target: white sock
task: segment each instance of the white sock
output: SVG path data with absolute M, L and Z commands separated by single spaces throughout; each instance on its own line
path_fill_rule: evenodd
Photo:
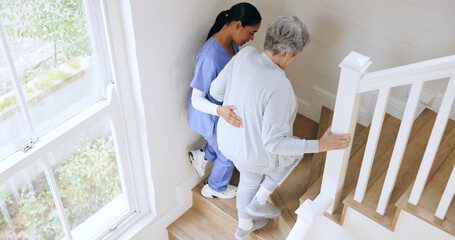
M 251 218 L 239 218 L 238 225 L 239 228 L 243 230 L 250 230 L 253 226 L 253 222 Z
M 256 200 L 257 198 L 258 203 L 262 205 L 266 203 L 267 199 L 270 195 L 273 192 L 267 189 L 262 186 L 261 186 L 255 196 Z

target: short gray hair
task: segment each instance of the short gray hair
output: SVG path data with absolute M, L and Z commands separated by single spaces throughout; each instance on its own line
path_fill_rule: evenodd
M 264 45 L 264 50 L 268 50 L 273 52 L 273 54 L 277 54 L 284 55 L 287 53 L 293 56 L 299 52 L 303 50 L 304 46 L 309 42 L 309 34 L 306 27 L 298 17 L 294 16 L 281 16 L 274 19 L 269 25 L 266 34 Z

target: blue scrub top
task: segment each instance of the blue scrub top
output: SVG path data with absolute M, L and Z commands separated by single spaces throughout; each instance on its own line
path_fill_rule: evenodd
M 209 93 L 211 83 L 218 75 L 231 58 L 224 48 L 219 43 L 214 40 L 212 35 L 212 37 L 206 41 L 199 51 L 196 59 L 196 63 L 194 77 L 190 85 L 192 88 L 196 88 L 202 92 L 206 93 L 206 97 L 209 101 L 218 105 L 222 105 L 222 103 L 215 100 Z M 192 89 L 188 99 L 188 116 L 187 114 L 189 128 L 205 137 L 216 136 L 216 125 L 219 117 L 206 113 L 200 112 L 193 107 L 191 101 Z M 233 42 L 234 54 L 235 54 L 239 51 L 239 47 Z

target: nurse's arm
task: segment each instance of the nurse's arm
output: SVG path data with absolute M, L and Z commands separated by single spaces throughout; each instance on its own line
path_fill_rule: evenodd
M 235 106 L 221 106 L 213 103 L 208 100 L 205 93 L 201 91 L 196 88 L 193 88 L 193 92 L 191 98 L 193 107 L 198 110 L 202 112 L 223 117 L 227 122 L 235 127 L 243 127 L 243 122 L 241 118 L 236 115 L 233 111 L 235 108 Z

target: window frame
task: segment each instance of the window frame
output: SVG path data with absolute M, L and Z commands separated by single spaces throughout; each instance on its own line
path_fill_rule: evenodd
M 115 239 L 141 220 L 150 219 L 154 216 L 152 212 L 152 187 L 150 167 L 148 159 L 148 152 L 146 144 L 146 138 L 139 128 L 146 126 L 144 120 L 140 118 L 144 106 L 134 98 L 134 94 L 137 90 L 138 81 L 130 81 L 138 78 L 134 74 L 134 70 L 130 69 L 127 64 L 118 64 L 127 59 L 132 59 L 128 52 L 127 40 L 124 39 L 124 24 L 118 16 L 122 14 L 122 0 L 111 1 L 99 0 L 94 1 L 82 0 L 88 20 L 89 30 L 92 42 L 94 61 L 97 67 L 97 73 L 102 85 L 102 100 L 78 113 L 36 140 L 32 141 L 33 147 L 27 151 L 18 151 L 9 156 L 0 163 L 0 182 L 6 181 L 13 176 L 29 166 L 41 160 L 44 169 L 49 169 L 47 154 L 60 143 L 74 134 L 84 129 L 107 115 L 110 119 L 118 166 L 122 181 L 122 190 L 126 197 L 129 211 L 123 214 L 109 226 L 100 229 L 90 238 L 97 239 Z M 99 217 L 100 210 L 70 232 L 83 231 L 94 226 L 90 224 L 85 224 L 89 219 Z M 52 187 L 52 178 L 46 174 L 47 183 Z M 58 200 L 54 199 L 56 206 Z M 141 159 L 134 162 L 133 159 Z

